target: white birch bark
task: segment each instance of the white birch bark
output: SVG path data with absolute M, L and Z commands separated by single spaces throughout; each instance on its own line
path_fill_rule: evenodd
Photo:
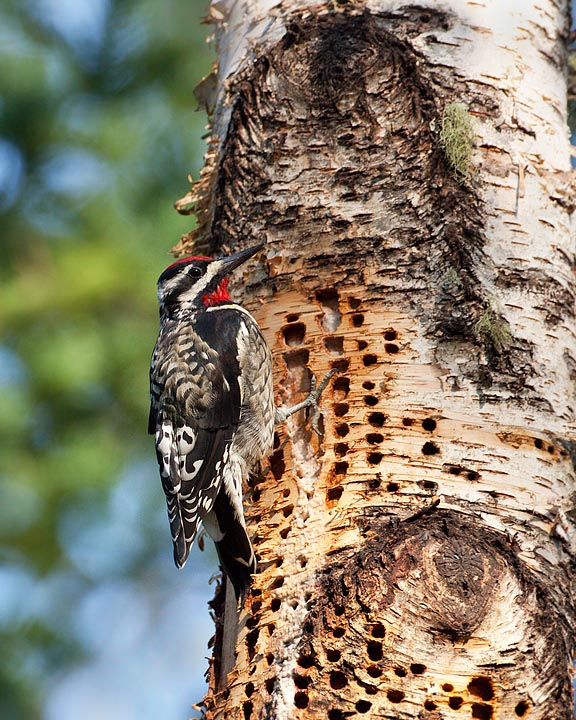
M 216 28 L 219 65 L 211 148 L 200 184 L 179 205 L 196 210 L 200 229 L 184 238 L 180 250 L 204 243 L 215 252 L 266 241 L 267 268 L 253 266 L 235 288 L 255 313 L 277 357 L 280 401 L 295 401 L 312 371 L 319 377 L 334 364 L 342 371 L 324 400 L 325 435 L 320 445 L 298 417 L 288 423 L 272 461 L 272 472 L 246 496 L 262 570 L 240 617 L 235 668 L 228 674 L 213 665 L 207 717 L 272 718 L 343 717 L 559 719 L 572 717 L 570 673 L 574 643 L 574 579 L 576 496 L 572 446 L 575 420 L 576 349 L 572 172 L 566 118 L 565 46 L 567 7 L 564 1 L 454 0 L 403 5 L 392 1 L 216 0 L 209 11 Z M 464 107 L 473 125 L 474 145 L 469 173 L 451 168 L 440 150 L 441 124 L 453 106 Z

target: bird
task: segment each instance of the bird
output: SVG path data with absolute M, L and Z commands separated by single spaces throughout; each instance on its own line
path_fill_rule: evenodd
M 274 403 L 272 354 L 259 326 L 248 310 L 231 299 L 228 290 L 229 274 L 263 248 L 262 243 L 224 257 L 189 256 L 178 259 L 161 273 L 157 286 L 160 320 L 160 330 L 152 356 L 150 370 L 150 409 L 148 431 L 155 436 L 155 444 L 162 485 L 166 499 L 176 567 L 183 568 L 201 523 L 214 541 L 221 567 L 232 584 L 237 600 L 243 597 L 257 568 L 257 559 L 246 529 L 243 508 L 243 482 L 260 469 L 272 451 L 275 425 L 302 408 L 314 408 L 314 426 L 317 431 L 318 400 L 334 371 L 329 373 L 316 388 L 315 378 L 309 396 L 294 406 L 277 408 Z

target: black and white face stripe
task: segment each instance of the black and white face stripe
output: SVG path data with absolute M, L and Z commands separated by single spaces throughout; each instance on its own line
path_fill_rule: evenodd
M 230 256 L 215 260 L 205 257 L 194 257 L 178 261 L 166 269 L 159 278 L 158 285 L 158 298 L 161 306 L 173 303 L 200 304 L 203 296 L 215 292 L 221 281 L 237 267 L 261 249 L 262 245 L 258 245 L 238 252 Z
M 220 279 L 218 275 L 218 262 L 207 259 L 191 259 L 188 263 L 184 262 L 170 266 L 163 272 L 158 281 L 158 300 L 161 305 L 176 301 L 193 301 L 196 297 L 200 298 L 205 293 L 210 291 L 212 282 L 216 287 Z

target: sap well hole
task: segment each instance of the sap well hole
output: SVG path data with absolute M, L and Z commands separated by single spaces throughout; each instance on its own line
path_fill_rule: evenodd
M 423 490 L 431 492 L 435 492 L 437 490 L 438 486 L 436 482 L 428 480 L 424 480 L 419 483 Z
M 289 346 L 296 346 L 301 344 L 304 340 L 306 332 L 306 326 L 302 323 L 295 323 L 285 326 L 282 330 L 285 344 Z
M 380 623 L 376 623 L 372 628 L 371 633 L 372 637 L 379 638 L 384 638 L 385 636 L 385 630 L 384 626 Z
M 472 703 L 471 710 L 472 708 L 472 718 L 478 720 L 490 720 L 493 716 L 493 709 L 490 705 L 482 703 Z
M 340 374 L 346 373 L 349 367 L 350 363 L 349 359 L 342 359 L 338 360 L 331 361 L 331 368 L 335 369 Z M 334 383 L 334 387 L 336 387 L 336 380 Z
M 339 299 L 338 292 L 333 288 L 328 288 L 326 289 L 320 289 L 315 292 L 315 296 L 320 305 L 324 306 L 334 311 L 339 311 Z
M 352 316 L 352 325 L 357 328 L 362 326 L 364 322 L 364 315 L 360 313 Z
M 384 414 L 380 412 L 373 412 L 368 415 L 368 421 L 371 426 L 381 428 L 384 424 L 386 419 Z
M 423 429 L 427 431 L 432 432 L 436 429 L 437 425 L 436 421 L 432 418 L 427 418 L 422 421 L 422 425 Z
M 326 495 L 328 501 L 336 502 L 339 501 L 343 494 L 343 486 L 335 486 L 328 489 Z
M 372 707 L 372 703 L 368 701 L 364 700 L 358 700 L 355 706 L 356 711 L 361 714 L 367 713 L 370 709 Z
M 370 641 L 367 646 L 368 657 L 373 661 L 378 661 L 382 659 L 383 655 L 383 647 L 381 642 L 374 641 Z
M 270 468 L 274 477 L 277 481 L 281 480 L 286 468 L 285 463 L 283 451 L 282 449 L 279 449 L 273 453 L 270 459 Z
M 332 671 L 330 674 L 330 686 L 336 690 L 343 689 L 348 683 L 346 676 L 343 672 L 339 671 Z
M 293 676 L 295 686 L 300 689 L 306 690 L 310 683 L 310 678 L 304 675 L 301 675 L 295 672 Z
M 307 708 L 309 700 L 308 695 L 305 691 L 297 691 L 294 696 L 294 703 L 297 708 L 302 709 Z
M 405 692 L 398 690 L 390 689 L 387 693 L 387 697 L 390 702 L 395 703 L 400 703 L 405 697 Z
M 487 701 L 492 700 L 494 696 L 494 692 L 492 680 L 488 677 L 484 676 L 478 676 L 471 680 L 467 687 L 468 691 L 473 695 Z
M 328 720 L 344 720 L 345 717 L 344 714 L 340 709 L 333 708 L 328 711 Z
M 362 383 L 362 387 L 367 390 L 373 390 L 375 386 L 375 384 L 371 381 L 366 381 Z
M 350 404 L 341 402 L 334 405 L 334 413 L 336 417 L 342 417 L 348 413 L 349 409 L 349 405 Z
M 434 455 L 439 453 L 440 451 L 438 446 L 431 442 L 427 442 L 423 445 L 422 449 L 422 453 L 425 455 L 429 456 Z
M 350 387 L 350 382 L 349 378 L 345 377 L 336 377 L 333 382 L 334 393 L 335 395 L 335 399 L 345 399 L 349 393 Z
M 309 360 L 309 352 L 307 349 L 303 349 L 283 354 L 283 356 L 288 370 L 291 371 L 304 367 L 308 364 Z
M 397 339 L 397 333 L 394 329 L 390 328 L 385 330 L 383 335 L 385 340 L 388 341 L 392 341 Z
M 341 457 L 346 455 L 348 451 L 349 447 L 347 443 L 337 443 L 334 447 L 334 451 L 336 456 Z
M 342 355 L 344 351 L 343 346 L 343 337 L 324 337 L 324 344 L 327 351 L 332 354 L 338 355 Z

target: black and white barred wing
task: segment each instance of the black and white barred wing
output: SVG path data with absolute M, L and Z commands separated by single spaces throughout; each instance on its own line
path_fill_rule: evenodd
M 188 330 L 189 339 L 180 330 L 178 351 L 174 354 L 155 351 L 152 362 L 151 379 L 152 399 L 149 426 L 149 431 L 155 434 L 156 449 L 162 483 L 166 498 L 176 566 L 182 567 L 185 563 L 202 519 L 211 511 L 222 484 L 222 471 L 226 463 L 231 441 L 239 419 L 241 402 L 238 384 L 227 381 L 216 351 Z

